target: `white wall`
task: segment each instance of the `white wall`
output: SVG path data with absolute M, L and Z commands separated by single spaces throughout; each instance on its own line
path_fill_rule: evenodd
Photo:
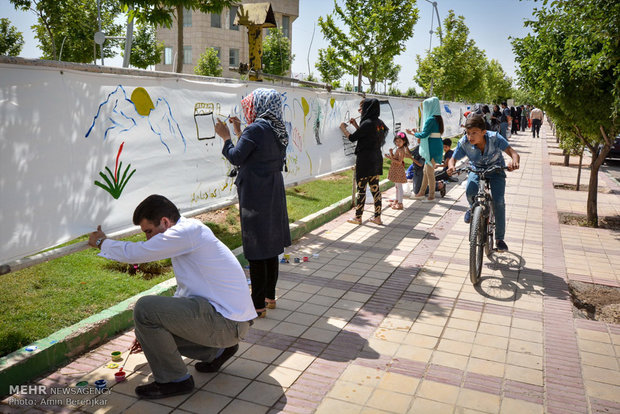
M 240 100 L 258 86 L 254 83 L 206 82 L 194 77 L 163 77 L 97 73 L 52 66 L 0 63 L 0 246 L 0 263 L 34 253 L 92 231 L 99 223 L 107 233 L 132 227 L 131 216 L 136 205 L 148 195 L 158 193 L 170 198 L 183 212 L 222 203 L 235 197 L 236 190 L 227 174 L 231 167 L 221 154 L 222 140 L 214 135 L 213 120 L 231 115 L 241 116 Z M 303 180 L 353 165 L 354 157 L 346 147 L 338 126 L 351 116 L 358 116 L 359 96 L 304 88 L 276 87 L 284 96 L 284 117 L 289 129 L 288 172 L 284 174 L 287 183 Z M 401 123 L 401 129 L 418 127 L 420 100 L 389 98 L 389 102 L 382 105 L 382 118 L 392 130 L 396 123 Z M 464 110 L 464 105 L 442 102 L 447 137 L 458 133 L 460 115 Z M 134 171 L 118 198 L 96 185 L 95 180 L 105 184 L 100 172 L 113 182 L 115 169 L 118 182 L 129 165 L 128 175 Z M 123 144 L 118 161 L 122 168 L 116 168 L 117 156 Z

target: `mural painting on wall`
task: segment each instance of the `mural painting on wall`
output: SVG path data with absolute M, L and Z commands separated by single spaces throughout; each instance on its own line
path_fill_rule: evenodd
M 171 152 L 169 142 L 176 140 L 181 140 L 185 152 L 187 143 L 178 123 L 175 119 L 168 101 L 162 97 L 158 98 L 154 104 L 147 90 L 141 87 L 134 88 L 130 99 L 123 86 L 119 84 L 99 106 L 91 125 L 84 137 L 89 137 L 99 122 L 105 129 L 103 133 L 103 142 L 113 136 L 117 139 L 138 131 L 142 133 L 149 131 L 157 137 L 169 155 Z M 119 198 L 129 181 L 136 171 L 134 168 L 130 173 L 131 166 L 130 162 L 123 171 L 120 156 L 126 141 L 122 141 L 116 156 L 114 174 L 108 166 L 98 173 L 105 183 L 95 180 L 93 184 L 106 191 L 115 199 Z

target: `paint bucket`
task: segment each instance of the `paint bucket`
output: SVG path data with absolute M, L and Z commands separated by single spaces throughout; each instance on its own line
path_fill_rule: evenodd
M 88 384 L 88 382 L 86 381 L 81 381 L 77 383 L 76 382 L 76 387 L 83 388 L 87 386 Z
M 104 379 L 100 379 L 96 381 L 95 381 L 94 385 L 97 390 L 102 390 L 106 388 L 107 386 L 107 381 Z
M 115 351 L 111 353 L 112 362 L 113 361 L 118 361 L 122 360 L 122 352 L 120 351 Z
M 284 254 L 284 259 L 288 262 L 290 259 L 290 254 Z
M 300 259 L 301 258 L 298 257 L 294 258 L 294 263 L 300 263 Z
M 119 371 L 114 374 L 115 376 L 115 381 L 118 383 L 125 381 L 126 377 L 126 373 L 123 371 Z
M 303 257 L 303 262 L 308 262 L 309 258 L 306 256 Z

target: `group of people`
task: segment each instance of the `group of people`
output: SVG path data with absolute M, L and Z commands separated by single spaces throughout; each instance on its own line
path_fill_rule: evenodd
M 140 226 L 146 237 L 146 242 L 129 242 L 109 239 L 99 225 L 89 236 L 89 245 L 100 250 L 99 256 L 126 263 L 141 263 L 170 258 L 178 286 L 173 297 L 143 296 L 134 306 L 135 340 L 130 352 L 144 352 L 154 378 L 153 382 L 136 387 L 135 392 L 141 398 L 154 399 L 189 393 L 194 389 L 194 383 L 182 356 L 198 360 L 194 368 L 200 372 L 215 372 L 237 352 L 239 343 L 256 317 L 265 317 L 267 310 L 276 308 L 276 285 L 278 278 L 279 255 L 291 244 L 283 176 L 288 136 L 282 117 L 282 96 L 273 89 L 258 88 L 240 102 L 247 125 L 242 131 L 239 117 L 229 117 L 238 143 L 232 143 L 229 127 L 219 119 L 214 130 L 224 141 L 222 153 L 239 170 L 235 180 L 238 194 L 244 256 L 248 260 L 252 288 L 250 292 L 243 269 L 231 251 L 201 221 L 182 217 L 177 207 L 163 195 L 151 195 L 137 206 L 133 215 L 133 224 Z M 459 141 L 454 152 L 450 155 L 451 140 L 442 140 L 443 127 L 438 98 L 432 97 L 423 102 L 424 126 L 421 132 L 409 131 L 420 144 L 410 151 L 407 135 L 401 132 L 394 137 L 395 148 L 386 155 L 392 160 L 389 176 L 397 184 L 397 195 L 391 208 L 402 209 L 403 183 L 407 181 L 403 160 L 409 156 L 422 174 L 414 171 L 415 197 L 433 201 L 437 185 L 434 167 L 443 166 L 440 177 L 447 180 L 455 171 L 455 161 L 467 156 L 473 166 L 480 168 L 495 164 L 505 165 L 502 150 L 512 158 L 508 169 L 519 169 L 519 156 L 500 133 L 488 129 L 482 115 L 472 115 L 465 124 L 466 133 Z M 360 102 L 361 121 L 350 119 L 356 132 L 348 133 L 345 122 L 339 127 L 351 142 L 357 142 L 355 172 L 358 194 L 353 223 L 361 225 L 367 185 L 374 197 L 374 224 L 381 224 L 382 201 L 379 184 L 383 163 L 382 148 L 389 130 L 380 118 L 380 105 L 378 99 L 365 99 Z M 497 219 L 497 248 L 508 249 L 503 243 L 505 174 L 501 170 L 491 184 Z M 467 186 L 467 198 L 471 205 L 478 186 L 477 180 L 470 174 Z

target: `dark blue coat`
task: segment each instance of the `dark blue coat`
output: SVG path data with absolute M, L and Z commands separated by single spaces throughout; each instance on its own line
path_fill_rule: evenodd
M 233 165 L 239 166 L 239 171 L 235 183 L 237 187 L 239 201 L 243 247 L 245 257 L 249 260 L 259 260 L 271 258 L 277 256 L 284 251 L 284 247 L 290 246 L 291 242 L 283 176 L 281 172 L 283 168 L 283 159 L 271 127 L 268 122 L 262 119 L 258 119 L 244 130 L 235 147 L 230 139 L 225 141 L 222 153 Z

